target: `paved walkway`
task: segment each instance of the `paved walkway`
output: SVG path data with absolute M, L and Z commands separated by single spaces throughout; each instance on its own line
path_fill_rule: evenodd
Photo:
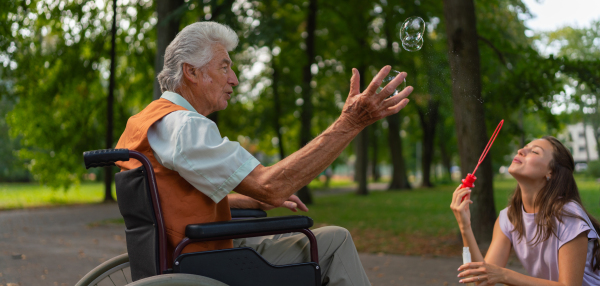
M 100 263 L 116 255 L 126 252 L 124 231 L 122 225 L 114 225 L 108 224 L 92 225 L 96 222 L 120 217 L 116 203 L 64 207 L 6 211 L 0 211 L 0 286 L 51 285 L 73 285 L 86 273 Z M 460 257 L 452 258 L 425 258 L 408 256 L 367 254 L 363 253 L 360 257 L 373 285 L 459 285 L 456 270 L 461 263 Z

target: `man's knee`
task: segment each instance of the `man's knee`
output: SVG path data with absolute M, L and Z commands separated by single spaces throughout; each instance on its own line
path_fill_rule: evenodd
M 353 246 L 353 243 L 350 232 L 346 229 L 342 227 L 336 226 L 326 226 L 316 229 L 313 231 L 317 239 L 319 249 L 326 248 L 334 251 L 338 248 L 345 243 L 351 243 Z

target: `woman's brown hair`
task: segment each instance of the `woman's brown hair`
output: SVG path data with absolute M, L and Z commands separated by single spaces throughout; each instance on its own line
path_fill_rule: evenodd
M 552 235 L 557 236 L 556 230 L 557 230 L 556 220 L 563 224 L 562 217 L 572 217 L 580 219 L 585 222 L 585 219 L 575 214 L 563 209 L 564 205 L 570 202 L 574 201 L 582 208 L 589 218 L 592 224 L 591 228 L 598 234 L 600 230 L 600 223 L 584 209 L 573 174 L 574 170 L 574 160 L 569 150 L 558 140 L 554 137 L 550 136 L 546 136 L 541 139 L 546 140 L 552 144 L 553 148 L 553 158 L 549 165 L 552 174 L 549 181 L 538 193 L 534 201 L 534 206 L 539 206 L 539 210 L 535 217 L 535 221 L 537 225 L 536 233 L 531 242 L 535 245 L 547 240 Z M 509 202 L 508 215 L 509 220 L 514 226 L 514 231 L 517 231 L 521 240 L 524 235 L 524 228 L 522 214 L 523 201 L 520 187 L 518 185 Z M 594 242 L 592 264 L 593 271 L 600 269 L 600 245 L 597 238 Z

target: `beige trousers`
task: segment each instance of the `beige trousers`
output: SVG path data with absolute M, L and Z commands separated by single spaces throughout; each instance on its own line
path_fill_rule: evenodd
M 371 286 L 363 267 L 359 259 L 357 251 L 350 234 L 346 229 L 334 226 L 328 226 L 312 230 L 316 238 L 318 247 L 319 259 L 319 264 L 321 268 L 321 273 L 322 285 L 335 286 L 347 285 L 360 286 Z M 254 249 L 272 264 L 279 265 L 306 262 L 310 262 L 310 251 L 309 240 L 304 234 L 298 233 L 261 237 L 263 241 L 258 241 L 251 238 L 233 239 L 234 247 L 249 247 Z

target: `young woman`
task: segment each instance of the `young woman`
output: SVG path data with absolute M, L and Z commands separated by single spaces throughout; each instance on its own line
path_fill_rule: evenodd
M 475 283 L 479 285 L 495 285 L 500 282 L 509 285 L 554 285 L 559 286 L 600 285 L 600 246 L 598 242 L 600 227 L 600 223 L 586 212 L 582 204 L 576 183 L 573 177 L 574 161 L 569 151 L 555 137 L 548 136 L 533 141 L 518 151 L 508 171 L 517 180 L 518 184 L 507 208 L 502 210 L 495 224 L 491 244 L 484 259 L 478 247 L 470 225 L 469 196 L 461 203 L 462 198 L 472 192 L 469 188 L 458 189 L 454 192 L 451 206 L 460 228 L 464 245 L 469 247 L 473 262 L 462 265 L 458 270 L 461 283 Z M 511 247 L 515 250 L 516 255 L 531 276 L 524 275 L 505 268 L 508 260 Z

